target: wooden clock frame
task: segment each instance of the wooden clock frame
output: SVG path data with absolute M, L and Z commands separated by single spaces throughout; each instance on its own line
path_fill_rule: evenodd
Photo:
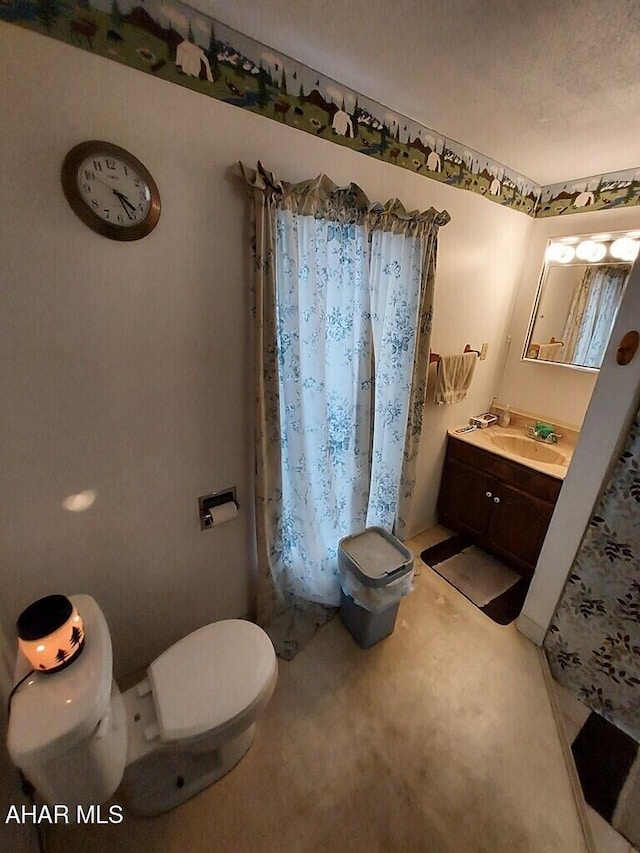
M 154 179 L 144 165 L 128 151 L 112 143 L 96 140 L 91 140 L 79 144 L 69 151 L 64 160 L 61 173 L 63 190 L 70 205 L 79 218 L 91 229 L 108 238 L 121 241 L 131 241 L 140 239 L 150 233 L 155 227 L 159 219 L 161 210 L 160 194 Z M 149 189 L 151 197 L 149 211 L 144 219 L 131 227 L 124 226 L 106 221 L 97 215 L 87 204 L 78 187 L 78 170 L 83 161 L 92 155 L 99 156 L 114 156 L 129 165 L 143 180 Z

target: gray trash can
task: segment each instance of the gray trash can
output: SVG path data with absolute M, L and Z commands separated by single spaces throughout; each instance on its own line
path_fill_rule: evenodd
M 395 537 L 379 527 L 371 527 L 358 534 L 343 538 L 339 543 L 338 558 L 341 581 L 340 619 L 358 644 L 363 648 L 368 648 L 393 632 L 401 597 L 411 591 L 413 576 L 413 558 L 411 552 Z

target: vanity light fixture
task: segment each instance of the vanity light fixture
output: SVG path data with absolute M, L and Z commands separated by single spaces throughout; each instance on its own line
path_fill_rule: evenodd
M 640 247 L 640 241 L 627 237 L 616 239 L 610 246 L 610 254 L 615 258 L 619 260 L 632 262 L 637 258 Z
M 574 259 L 575 251 L 573 247 L 564 243 L 556 242 L 549 245 L 546 252 L 546 260 L 559 263 L 568 263 Z
M 576 250 L 576 255 L 579 259 L 590 262 L 596 262 L 601 260 L 606 254 L 607 249 L 605 244 L 600 242 L 596 242 L 592 240 L 585 240 L 579 244 Z
M 34 602 L 23 611 L 17 620 L 18 638 L 18 646 L 35 671 L 52 673 L 64 668 L 76 659 L 84 647 L 85 636 L 83 622 L 76 608 L 65 595 L 49 595 Z

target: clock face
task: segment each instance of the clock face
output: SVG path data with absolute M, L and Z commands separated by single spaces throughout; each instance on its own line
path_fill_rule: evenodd
M 83 222 L 98 233 L 115 240 L 136 240 L 148 234 L 157 224 L 160 214 L 160 197 L 158 189 L 151 175 L 142 163 L 124 149 L 111 143 L 98 141 L 87 141 L 76 146 L 67 154 L 62 167 L 62 183 L 64 192 L 72 208 Z
M 78 168 L 77 179 L 78 188 L 84 201 L 97 216 L 107 222 L 127 228 L 137 225 L 147 217 L 151 206 L 151 192 L 146 182 L 130 164 L 115 156 L 95 154 L 85 159 Z

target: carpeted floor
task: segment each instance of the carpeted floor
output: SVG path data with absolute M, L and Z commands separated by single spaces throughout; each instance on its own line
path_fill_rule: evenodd
M 529 586 L 529 581 L 523 578 L 496 559 L 473 545 L 464 536 L 454 535 L 420 553 L 422 561 L 446 580 L 492 620 L 503 625 L 513 622 L 521 611 Z
M 512 626 L 497 626 L 438 576 L 416 562 L 415 590 L 401 601 L 394 634 L 365 651 L 359 647 L 337 618 L 322 627 L 292 662 L 279 661 L 279 678 L 273 698 L 258 723 L 256 741 L 237 767 L 215 785 L 171 812 L 148 821 L 127 816 L 121 825 L 47 826 L 49 853 L 334 853 L 588 853 L 537 648 Z M 409 545 L 414 555 L 450 533 L 437 528 Z

